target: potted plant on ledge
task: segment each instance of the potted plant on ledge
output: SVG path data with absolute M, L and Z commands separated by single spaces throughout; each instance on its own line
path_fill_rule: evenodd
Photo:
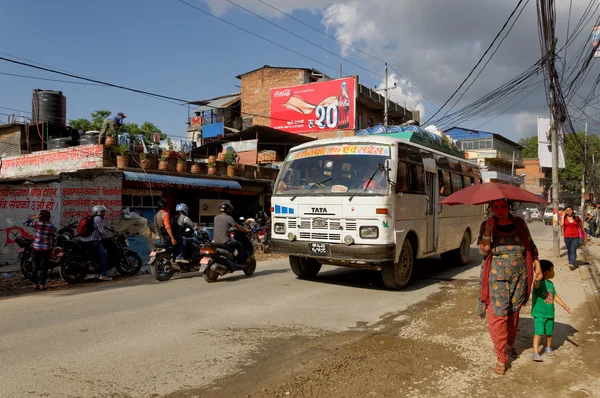
M 126 145 L 122 145 L 117 148 L 117 152 L 118 154 L 116 158 L 117 162 L 117 167 L 120 168 L 125 168 L 128 166 L 128 162 L 129 158 L 127 154 L 128 152 L 128 146 Z
M 164 153 L 160 155 L 159 161 L 159 165 L 158 169 L 161 170 L 168 170 L 168 164 L 167 157 Z
M 224 160 L 227 164 L 227 176 L 230 177 L 235 177 L 236 173 L 236 168 L 237 154 L 235 150 L 233 148 L 229 147 L 226 153 L 225 152 Z
M 105 147 L 111 147 L 115 145 L 116 144 L 116 140 L 115 140 L 113 131 L 107 131 L 106 134 L 106 136 L 104 144 Z
M 180 157 L 177 161 L 177 165 L 176 168 L 177 172 L 182 173 L 186 171 L 186 163 L 185 159 Z
M 208 162 L 207 163 L 207 174 L 210 175 L 214 175 L 216 172 L 216 161 L 212 159 L 209 158 Z
M 140 154 L 139 152 L 140 166 L 143 169 L 147 169 L 151 168 L 151 163 L 150 159 L 147 158 L 147 154 L 143 152 L 141 152 Z

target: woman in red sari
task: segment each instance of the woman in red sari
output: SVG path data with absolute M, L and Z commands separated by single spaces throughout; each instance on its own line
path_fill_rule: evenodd
M 479 312 L 483 318 L 487 315 L 489 332 L 497 355 L 497 363 L 493 371 L 499 374 L 503 374 L 507 371 L 508 359 L 507 354 L 514 358 L 519 357 L 514 345 L 518 326 L 520 309 L 528 302 L 534 277 L 537 281 L 542 278 L 538 255 L 538 251 L 532 239 L 526 224 L 523 220 L 510 214 L 510 202 L 505 200 L 498 200 L 489 204 L 494 215 L 482 223 L 478 243 L 484 259 L 481 275 L 481 290 Z

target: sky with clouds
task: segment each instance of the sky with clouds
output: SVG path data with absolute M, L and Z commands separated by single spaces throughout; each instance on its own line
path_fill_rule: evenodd
M 150 0 L 142 2 L 103 1 L 101 7 L 92 2 L 61 2 L 5 0 L 3 4 L 4 23 L 0 27 L 0 35 L 7 39 L 0 47 L 0 56 L 15 56 L 81 75 L 189 100 L 203 99 L 238 91 L 236 75 L 265 65 L 311 67 L 336 77 L 342 61 L 344 74 L 358 75 L 362 83 L 370 87 L 382 87 L 383 59 L 391 65 L 389 83 L 399 86 L 392 93 L 392 99 L 423 112 L 423 120 L 431 116 L 458 86 L 483 53 L 516 5 L 517 0 L 334 0 L 185 0 L 196 7 L 209 12 L 230 23 L 222 22 L 175 0 Z M 37 80 L 0 74 L 0 120 L 6 120 L 7 108 L 30 111 L 31 89 L 38 88 L 62 90 L 67 97 L 68 118 L 86 117 L 96 109 L 126 112 L 131 122 L 152 121 L 173 137 L 184 136 L 188 111 L 186 107 L 110 88 Z M 540 58 L 535 2 L 530 0 L 509 35 L 486 68 L 458 105 L 464 106 L 521 73 Z M 519 104 L 501 116 L 496 112 L 460 124 L 466 127 L 496 132 L 515 140 L 535 134 L 535 116 L 548 114 L 544 89 L 541 84 L 528 98 L 517 97 L 505 108 L 522 99 Z M 55 79 L 70 79 L 0 61 L 0 72 Z M 560 46 L 565 41 L 570 1 L 557 1 L 557 34 Z M 572 0 L 571 23 L 577 22 L 590 2 L 586 0 Z M 300 36 L 296 37 L 237 7 L 233 2 Z M 592 25 L 591 21 L 572 47 L 573 51 L 586 40 Z M 267 3 L 310 25 L 312 29 L 278 12 Z M 254 33 L 279 44 L 268 43 L 247 32 Z M 591 81 L 597 76 L 598 66 L 592 65 Z M 359 50 L 340 44 L 320 31 Z M 306 42 L 315 42 L 327 52 Z M 297 55 L 281 47 L 287 47 L 302 55 Z

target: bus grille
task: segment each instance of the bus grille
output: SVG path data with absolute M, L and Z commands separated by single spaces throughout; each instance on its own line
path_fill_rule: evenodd
M 327 241 L 340 241 L 341 239 L 341 235 L 339 234 L 330 233 L 322 232 L 300 232 L 299 235 L 300 239 L 314 240 Z

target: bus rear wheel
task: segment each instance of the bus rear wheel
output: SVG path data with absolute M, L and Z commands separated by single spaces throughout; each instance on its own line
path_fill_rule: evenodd
M 469 262 L 470 250 L 470 235 L 468 231 L 465 231 L 462 238 L 461 243 L 459 248 L 448 252 L 442 253 L 441 256 L 443 261 L 451 263 L 451 265 L 456 265 L 460 266 L 465 265 Z
M 404 288 L 409 282 L 411 277 L 415 259 L 412 245 L 409 240 L 404 240 L 398 262 L 385 264 L 382 268 L 382 276 L 384 284 L 388 289 L 398 290 Z
M 312 278 L 316 276 L 322 267 L 323 266 L 314 259 L 306 258 L 302 258 L 295 256 L 290 256 L 289 258 L 290 266 L 293 272 L 297 277 L 301 279 Z

